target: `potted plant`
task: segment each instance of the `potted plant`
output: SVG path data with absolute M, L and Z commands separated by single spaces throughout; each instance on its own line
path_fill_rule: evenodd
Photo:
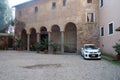
M 41 42 L 41 46 L 43 51 L 44 49 L 44 53 L 47 54 L 48 52 L 48 39 L 43 39 Z
M 51 46 L 53 50 L 53 54 L 56 54 L 57 48 L 58 50 L 58 45 L 56 43 L 52 42 L 51 45 Z
M 22 40 L 20 39 L 16 39 L 15 42 L 15 46 L 16 50 L 21 50 L 22 42 Z
M 117 57 L 118 60 L 120 60 L 120 44 L 116 43 L 117 44 L 113 46 L 113 47 L 117 53 L 116 57 Z
M 33 46 L 34 46 L 38 54 L 40 52 L 41 44 L 40 42 L 36 42 Z

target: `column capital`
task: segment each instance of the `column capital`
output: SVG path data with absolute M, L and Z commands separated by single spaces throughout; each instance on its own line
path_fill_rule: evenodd
M 30 33 L 27 33 L 27 35 L 30 35 Z
M 48 31 L 48 33 L 51 33 L 51 31 Z
M 64 33 L 66 31 L 59 31 Z
M 40 34 L 40 32 L 36 32 L 36 34 Z

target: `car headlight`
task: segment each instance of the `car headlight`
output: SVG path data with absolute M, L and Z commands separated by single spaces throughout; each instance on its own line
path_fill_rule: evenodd
M 84 52 L 88 53 L 90 52 L 86 51 Z
M 100 53 L 100 50 L 97 52 Z

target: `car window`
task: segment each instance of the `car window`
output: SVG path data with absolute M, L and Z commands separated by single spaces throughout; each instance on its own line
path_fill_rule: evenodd
M 89 45 L 84 47 L 87 49 L 98 49 L 93 45 Z

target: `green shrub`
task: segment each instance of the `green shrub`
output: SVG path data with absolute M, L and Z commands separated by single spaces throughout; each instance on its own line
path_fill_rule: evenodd
M 36 42 L 34 45 L 34 46 L 36 49 L 40 49 L 41 47 L 41 43 L 40 42 Z
M 117 44 L 113 46 L 113 47 L 118 54 L 119 56 L 120 54 L 120 44 L 116 43 Z
M 51 46 L 53 50 L 53 51 L 57 51 L 58 47 L 59 46 L 55 43 L 53 42 L 52 41 Z

